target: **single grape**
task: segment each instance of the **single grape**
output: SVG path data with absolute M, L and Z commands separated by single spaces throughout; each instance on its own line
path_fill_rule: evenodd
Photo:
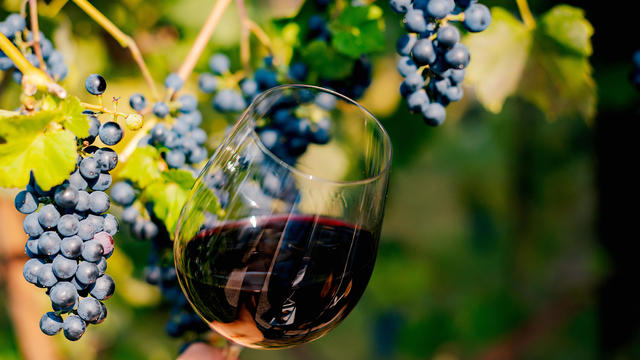
M 109 148 L 104 147 L 99 149 L 95 151 L 94 157 L 101 171 L 109 171 L 114 170 L 118 162 L 118 158 L 117 153 L 113 150 Z
M 166 154 L 166 159 L 167 165 L 171 168 L 179 168 L 181 167 L 185 164 L 186 158 L 184 153 L 178 150 L 172 150 L 167 153 Z
M 102 312 L 102 307 L 100 302 L 94 298 L 88 297 L 80 300 L 77 311 L 78 316 L 83 320 L 90 323 L 97 320 L 100 316 Z
M 196 98 L 192 95 L 187 94 L 185 95 L 181 95 L 178 99 L 179 104 L 180 102 L 180 106 L 178 110 L 183 113 L 187 113 L 198 110 L 197 109 L 197 107 L 198 103 Z
M 151 138 L 156 142 L 163 143 L 166 138 L 169 131 L 166 126 L 162 123 L 158 124 L 157 124 L 152 128 L 151 133 Z
M 39 323 L 41 331 L 45 334 L 51 336 L 55 335 L 61 331 L 63 326 L 63 319 L 58 315 L 53 312 L 46 312 L 41 318 Z
M 88 186 L 88 184 L 84 178 L 82 176 L 79 171 L 80 170 L 75 170 L 70 176 L 69 180 L 69 184 L 74 187 L 78 190 L 86 190 Z
M 57 255 L 54 259 L 52 264 L 53 266 L 53 271 L 57 278 L 62 279 L 69 279 L 73 277 L 78 267 L 77 261 L 72 259 L 67 258 L 61 255 Z
M 464 24 L 467 29 L 472 32 L 479 32 L 483 31 L 488 28 L 491 22 L 491 12 L 485 5 L 477 3 L 472 3 L 464 12 Z
M 90 295 L 99 300 L 103 300 L 107 299 L 113 295 L 115 288 L 115 284 L 112 278 L 109 275 L 105 274 L 97 278 L 94 284 L 90 285 Z
M 84 212 L 89 210 L 89 193 L 85 192 L 87 191 L 79 191 L 78 194 L 78 201 L 75 208 L 75 211 L 80 212 Z
M 23 275 L 27 282 L 34 284 L 38 284 L 38 274 L 40 270 L 45 263 L 42 259 L 29 259 L 23 267 Z
M 132 109 L 139 112 L 141 111 L 145 108 L 147 104 L 146 99 L 142 94 L 138 93 L 135 93 L 130 96 L 129 100 L 129 104 Z
M 445 108 L 441 104 L 437 103 L 432 103 L 427 106 L 423 108 L 422 113 L 424 120 L 427 125 L 434 126 L 438 126 L 442 124 L 445 120 L 446 114 Z
M 79 222 L 78 231 L 77 235 L 84 241 L 87 241 L 92 239 L 95 233 L 94 227 L 93 226 L 89 220 L 86 219 Z
M 102 142 L 107 145 L 110 146 L 114 145 L 121 141 L 123 135 L 123 131 L 119 124 L 112 121 L 103 123 L 100 127 L 99 132 L 99 136 Z
M 6 23 L 10 29 L 12 34 L 23 31 L 26 27 L 26 21 L 20 14 L 14 13 L 11 14 L 6 17 L 5 21 L 5 25 Z
M 94 324 L 99 324 L 103 322 L 107 316 L 107 309 L 105 305 L 101 302 L 100 301 L 101 309 L 101 313 L 99 317 L 94 321 L 90 323 Z
M 424 86 L 424 78 L 419 74 L 417 73 L 413 73 L 406 77 L 404 82 L 408 88 L 411 92 L 414 92 L 420 89 Z
M 83 259 L 90 262 L 95 262 L 99 261 L 103 254 L 103 250 L 102 246 L 99 241 L 93 240 L 89 240 L 84 243 L 83 248 L 81 254 Z
M 260 68 L 255 71 L 254 77 L 258 85 L 263 91 L 279 85 L 276 72 L 264 68 Z
M 189 156 L 189 162 L 193 164 L 197 164 L 208 159 L 208 153 L 206 149 L 202 147 L 195 147 L 191 152 Z
M 446 25 L 439 28 L 437 36 L 438 45 L 445 48 L 449 48 L 453 46 L 460 41 L 460 34 L 458 29 L 454 26 L 450 25 Z
M 308 69 L 306 65 L 302 62 L 297 61 L 291 64 L 289 68 L 289 72 L 288 73 L 291 78 L 298 81 L 304 81 L 306 78 L 308 73 Z
M 437 19 L 441 19 L 445 18 L 448 14 L 454 10 L 455 4 L 453 0 L 428 0 L 426 7 L 426 13 L 431 17 Z
M 170 73 L 165 79 L 164 84 L 165 88 L 170 89 L 172 89 L 176 91 L 181 89 L 184 84 L 184 80 L 176 73 Z
M 164 102 L 158 102 L 154 104 L 153 109 L 153 113 L 159 118 L 163 118 L 169 115 L 170 111 L 169 106 Z
M 30 238 L 26 241 L 25 246 L 25 251 L 27 255 L 31 258 L 37 257 L 39 255 L 38 246 L 38 238 Z
M 124 208 L 122 215 L 122 220 L 127 223 L 131 224 L 135 222 L 139 215 L 139 211 L 135 207 L 131 206 Z
M 412 8 L 411 0 L 390 0 L 390 5 L 392 9 L 393 10 L 398 13 L 404 13 L 408 11 L 408 10 Z
M 49 288 L 53 286 L 58 282 L 58 278 L 56 276 L 53 271 L 53 265 L 48 263 L 42 265 L 38 272 L 37 277 L 37 281 L 40 287 Z
M 80 318 L 79 316 L 75 315 L 70 315 L 63 321 L 63 331 L 64 335 L 68 340 L 72 341 L 76 341 L 80 339 L 86 330 L 86 325 L 85 321 Z
M 141 129 L 143 125 L 143 119 L 142 115 L 138 114 L 129 114 L 125 119 L 125 123 L 128 129 L 135 131 Z
M 450 69 L 445 72 L 445 76 L 454 84 L 458 84 L 463 82 L 466 73 L 466 69 Z
M 408 76 L 413 73 L 415 73 L 419 70 L 417 66 L 411 58 L 407 56 L 404 56 L 399 59 L 397 67 L 399 73 L 404 77 Z
M 99 271 L 97 266 L 95 263 L 84 261 L 79 264 L 75 273 L 75 277 L 77 281 L 83 284 L 90 285 L 95 282 L 99 275 Z
M 53 204 L 48 204 L 43 207 L 39 212 L 38 216 L 38 220 L 40 224 L 43 228 L 52 228 L 56 226 L 60 218 L 60 214 Z
M 257 94 L 259 89 L 258 86 L 257 82 L 253 79 L 249 78 L 247 78 L 242 81 L 241 86 L 241 90 L 244 96 L 248 97 L 252 97 L 256 95 Z
M 418 9 L 409 9 L 406 13 L 404 18 L 405 24 L 407 31 L 417 33 L 421 33 L 427 30 L 427 22 L 425 18 L 425 15 L 423 11 Z
M 72 236 L 76 234 L 78 230 L 79 221 L 75 216 L 70 214 L 67 214 L 62 216 L 59 220 L 57 224 L 57 231 L 63 236 L 67 237 Z
M 101 257 L 101 258 L 98 263 L 96 263 L 98 270 L 99 271 L 98 276 L 102 276 L 105 272 L 107 268 L 107 262 L 105 257 Z
M 79 169 L 81 175 L 86 179 L 94 179 L 99 176 L 100 168 L 97 162 L 94 158 L 90 157 L 86 157 L 80 162 Z
M 88 92 L 93 95 L 99 95 L 103 94 L 106 89 L 107 84 L 105 80 L 101 75 L 97 74 L 91 74 L 86 78 L 85 83 L 85 87 Z
M 469 51 L 467 47 L 461 43 L 457 43 L 449 50 L 445 54 L 445 60 L 452 68 L 457 69 L 464 69 L 468 65 L 470 58 Z
M 65 209 L 72 209 L 76 206 L 79 199 L 79 193 L 75 186 L 73 186 L 70 184 L 64 184 L 57 187 L 54 194 L 54 200 L 57 205 Z
M 424 89 L 419 89 L 421 90 L 416 91 L 407 96 L 407 103 L 410 110 L 414 112 L 421 112 L 424 106 L 427 106 L 429 103 L 429 99 Z
M 403 56 L 409 56 L 417 40 L 417 36 L 412 36 L 412 34 L 405 34 L 401 36 L 397 39 L 396 47 L 397 53 Z
M 89 181 L 89 184 L 92 190 L 97 191 L 104 191 L 108 189 L 111 185 L 112 181 L 112 178 L 110 174 L 106 173 L 102 172 L 104 173 L 100 173 L 98 177 L 94 179 Z
M 200 128 L 195 128 L 191 133 L 191 138 L 196 144 L 201 145 L 205 144 L 207 140 L 207 134 L 204 130 Z
M 463 90 L 461 86 L 459 85 L 454 85 L 449 87 L 448 87 L 445 93 L 445 97 L 450 101 L 453 102 L 460 101 L 463 97 Z
M 114 243 L 113 238 L 109 233 L 102 231 L 104 232 L 99 232 L 95 234 L 93 240 L 98 242 L 102 245 L 103 251 L 102 255 L 109 257 L 111 253 L 112 253 L 114 248 Z
M 214 54 L 209 60 L 209 66 L 211 70 L 214 74 L 221 75 L 226 74 L 230 69 L 230 60 L 226 55 L 222 54 Z
M 110 200 L 107 194 L 101 191 L 93 191 L 89 196 L 89 205 L 91 212 L 97 214 L 101 214 L 105 212 L 109 209 L 110 205 Z
M 14 204 L 17 210 L 21 213 L 26 214 L 30 214 L 36 211 L 38 207 L 39 203 L 37 198 L 30 192 L 24 190 L 19 193 L 15 196 Z
M 208 73 L 204 73 L 199 76 L 198 80 L 198 84 L 201 91 L 205 93 L 212 93 L 216 91 L 218 85 L 218 81 L 216 77 L 213 75 Z
M 42 255 L 53 257 L 59 252 L 61 240 L 59 236 L 56 232 L 50 231 L 46 231 L 48 232 L 43 233 L 38 240 L 38 253 Z
M 74 285 L 69 282 L 62 281 L 59 282 L 50 289 L 49 295 L 53 305 L 57 308 L 63 310 L 70 310 L 74 307 L 78 300 L 78 294 L 76 289 Z
M 65 237 L 60 244 L 60 253 L 64 256 L 70 259 L 76 259 L 80 256 L 82 249 L 83 241 L 78 235 L 74 235 L 69 237 Z
M 429 39 L 421 39 L 417 40 L 412 50 L 412 57 L 415 63 L 419 65 L 424 65 L 433 64 L 436 59 L 436 53 L 432 43 Z

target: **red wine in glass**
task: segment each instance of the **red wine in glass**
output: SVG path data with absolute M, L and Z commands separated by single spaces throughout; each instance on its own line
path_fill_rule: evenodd
M 179 282 L 187 298 L 197 313 L 216 331 L 232 342 L 243 346 L 264 349 L 287 348 L 320 338 L 338 325 L 353 309 L 364 292 L 374 267 L 386 199 L 391 152 L 389 138 L 379 122 L 365 109 L 353 101 L 329 90 L 305 85 L 290 85 L 272 89 L 257 98 L 241 118 L 210 160 L 197 181 L 183 210 L 176 230 L 174 256 Z M 274 109 L 282 110 L 283 106 L 300 116 L 309 116 L 312 127 L 316 120 L 331 124 L 331 139 L 327 144 L 309 146 L 303 156 L 294 160 L 280 158 L 262 142 L 255 126 L 273 121 Z M 330 111 L 315 105 L 314 98 L 331 96 L 338 106 Z M 219 209 L 218 199 L 223 199 L 223 211 Z

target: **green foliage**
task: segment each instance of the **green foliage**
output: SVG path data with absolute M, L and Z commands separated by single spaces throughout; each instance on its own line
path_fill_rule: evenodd
M 149 146 L 136 148 L 125 164 L 120 174 L 122 178 L 130 180 L 139 188 L 144 188 L 153 182 L 161 178 L 161 173 L 160 169 L 162 162 L 159 152 L 153 147 Z
M 23 187 L 27 185 L 32 171 L 38 185 L 43 189 L 47 190 L 63 182 L 75 168 L 77 156 L 76 143 L 76 137 L 82 138 L 88 136 L 89 124 L 77 98 L 73 97 L 57 102 L 54 98 L 47 97 L 40 102 L 43 110 L 31 115 L 16 115 L 3 118 L 0 128 L 0 137 L 3 141 L 0 145 L 0 187 Z
M 316 72 L 320 76 L 324 78 L 333 79 L 341 78 L 347 76 L 351 71 L 353 67 L 353 63 L 350 58 L 337 52 L 324 41 L 320 40 L 316 40 L 308 44 L 302 51 L 302 56 L 304 60 L 308 65 L 312 71 Z
M 163 173 L 161 180 L 154 182 L 146 187 L 143 194 L 144 198 L 152 202 L 154 214 L 165 223 L 167 229 L 172 236 L 175 231 L 175 228 L 183 206 L 188 198 L 189 192 L 194 181 L 193 177 L 189 172 L 182 170 L 172 169 Z
M 474 86 L 479 101 L 489 110 L 496 113 L 500 112 L 507 96 L 520 95 L 540 108 L 550 120 L 563 116 L 577 113 L 588 120 L 595 115 L 596 91 L 588 58 L 592 51 L 590 38 L 594 31 L 581 10 L 567 5 L 558 5 L 550 10 L 541 17 L 538 26 L 531 28 L 527 27 L 506 10 L 498 7 L 492 9 L 492 24 L 481 36 L 473 35 L 465 39 L 473 58 L 468 70 L 468 82 Z
M 329 28 L 332 34 L 332 45 L 338 52 L 354 58 L 358 58 L 364 54 L 380 51 L 384 49 L 384 34 L 383 36 L 384 23 L 381 18 L 382 14 L 382 10 L 377 6 L 373 5 L 367 6 L 349 6 L 342 12 L 329 24 Z

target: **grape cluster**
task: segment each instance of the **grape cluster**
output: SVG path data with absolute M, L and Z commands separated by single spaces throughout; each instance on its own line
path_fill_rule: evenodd
M 445 108 L 449 103 L 461 100 L 463 96 L 463 90 L 461 86 L 470 57 L 469 50 L 460 41 L 460 31 L 452 22 L 461 21 L 468 32 L 480 32 L 486 29 L 491 21 L 491 15 L 488 8 L 474 0 L 390 0 L 391 8 L 396 12 L 404 14 L 404 24 L 408 33 L 403 35 L 398 39 L 396 49 L 401 56 L 397 66 L 399 73 L 405 78 L 399 90 L 411 111 L 421 113 L 427 125 L 436 126 L 442 124 L 446 116 Z
M 152 203 L 139 204 L 136 200 L 140 189 L 136 189 L 130 182 L 122 181 L 114 184 L 111 190 L 111 197 L 115 203 L 123 207 L 122 220 L 129 225 L 133 235 L 139 239 L 151 241 L 152 247 L 148 265 L 145 270 L 145 278 L 148 283 L 159 286 L 165 299 L 171 304 L 171 317 L 166 328 L 169 336 L 178 337 L 190 331 L 198 334 L 208 331 L 208 327 L 192 309 L 179 287 L 172 258 L 172 243 L 168 232 L 162 221 L 155 216 Z M 139 146 L 153 146 L 160 150 L 168 168 L 190 171 L 196 178 L 199 172 L 199 166 L 208 159 L 208 152 L 205 146 L 207 134 L 200 126 L 203 119 L 198 107 L 197 99 L 192 95 L 186 94 L 179 96 L 175 102 L 159 101 L 150 106 L 143 94 L 133 94 L 129 100 L 130 107 L 138 112 L 142 112 L 149 106 L 150 110 L 161 122 L 155 125 L 145 137 L 139 141 Z M 179 91 L 183 85 L 182 79 L 176 74 L 171 74 L 165 79 L 164 86 L 169 91 Z
M 101 123 L 93 112 L 85 112 L 90 126 L 89 137 L 78 140 L 82 149 L 77 161 L 76 168 L 63 183 L 47 191 L 40 188 L 32 175 L 29 186 L 15 197 L 15 206 L 18 211 L 27 215 L 23 223 L 23 229 L 29 236 L 24 250 L 30 258 L 23 267 L 23 275 L 27 281 L 41 288 L 46 288 L 54 311 L 44 314 L 40 321 L 40 328 L 46 335 L 54 335 L 63 330 L 65 337 L 73 341 L 78 340 L 84 334 L 87 324 L 99 324 L 107 317 L 107 310 L 102 302 L 113 295 L 115 287 L 113 279 L 106 273 L 107 261 L 114 249 L 113 237 L 118 231 L 119 226 L 116 218 L 107 212 L 110 207 L 110 198 L 105 192 L 111 185 L 111 172 L 119 162 L 116 152 L 106 146 L 101 148 L 91 145 L 98 137 L 105 145 L 116 145 L 122 138 L 122 130 L 118 124 L 112 121 Z M 87 79 L 97 80 L 103 92 L 106 86 L 102 77 L 94 74 Z M 87 85 L 87 90 L 92 93 L 93 87 Z M 63 320 L 62 314 L 67 314 Z
M 9 15 L 3 22 L 0 22 L 0 32 L 8 38 L 24 53 L 27 60 L 36 67 L 40 67 L 40 60 L 36 55 L 32 44 L 34 37 L 32 32 L 26 28 L 26 20 L 18 14 L 14 13 Z M 59 81 L 64 79 L 68 73 L 68 68 L 64 61 L 62 54 L 55 49 L 51 41 L 41 32 L 39 34 L 40 41 L 39 43 L 46 71 L 54 80 Z M 20 84 L 22 80 L 22 73 L 16 68 L 12 60 L 0 50 L 0 71 L 8 71 L 13 69 L 13 78 L 16 83 Z
M 633 65 L 633 69 L 630 76 L 631 77 L 631 81 L 636 88 L 640 90 L 640 50 L 637 50 L 633 55 L 632 59 Z
M 279 77 L 289 83 L 302 82 L 307 78 L 308 69 L 303 62 L 293 62 L 289 68 L 284 71 L 275 67 L 273 63 L 273 58 L 269 56 L 264 59 L 264 66 L 257 69 L 252 76 L 245 77 L 236 84 L 228 80 L 231 75 L 229 58 L 222 54 L 214 54 L 209 61 L 210 73 L 204 73 L 199 76 L 199 87 L 203 92 L 213 94 L 212 106 L 216 110 L 223 113 L 239 113 L 245 110 L 249 103 L 264 91 L 282 84 Z M 264 145 L 277 156 L 290 164 L 295 164 L 297 158 L 305 152 L 309 144 L 327 144 L 330 139 L 330 122 L 328 118 L 320 118 L 313 122 L 309 117 L 301 117 L 295 110 L 298 104 L 294 99 L 283 99 L 279 103 L 273 105 L 271 113 L 265 115 L 266 123 L 255 128 Z M 336 104 L 336 98 L 328 93 L 322 93 L 314 99 L 317 106 L 327 111 L 332 110 Z M 218 84 L 232 84 L 224 89 Z

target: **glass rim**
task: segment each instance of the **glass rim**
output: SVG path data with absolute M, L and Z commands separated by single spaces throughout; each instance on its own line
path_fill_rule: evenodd
M 255 98 L 237 123 L 236 125 L 240 126 L 246 116 L 251 113 L 255 113 L 254 109 L 262 100 L 271 94 L 280 91 L 288 89 L 308 89 L 331 94 L 345 102 L 355 106 L 369 119 L 374 121 L 378 130 L 383 136 L 383 144 L 388 150 L 388 155 L 384 158 L 385 164 L 376 174 L 358 180 L 344 181 L 333 180 L 309 174 L 292 166 L 268 149 L 264 144 L 255 129 L 255 122 L 253 118 L 248 119 L 252 125 L 250 130 L 257 143 L 260 150 L 274 160 L 281 166 L 295 174 L 308 180 L 316 181 L 343 186 L 358 185 L 366 184 L 376 181 L 389 172 L 392 160 L 393 150 L 391 140 L 386 130 L 378 119 L 366 108 L 356 101 L 342 94 L 331 89 L 313 85 L 301 84 L 284 84 L 266 90 Z

